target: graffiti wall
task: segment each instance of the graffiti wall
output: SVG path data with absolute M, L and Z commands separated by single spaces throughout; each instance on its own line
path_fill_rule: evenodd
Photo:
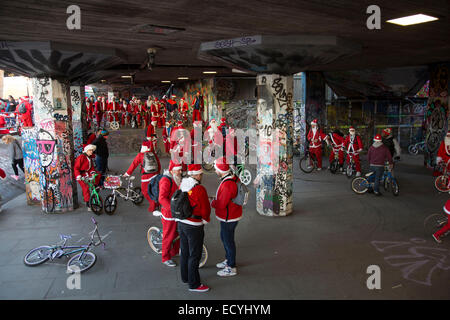
M 41 203 L 40 194 L 40 182 L 39 178 L 40 168 L 40 160 L 36 142 L 37 138 L 37 133 L 38 131 L 36 127 L 28 129 L 23 129 L 22 134 L 23 148 L 22 146 L 24 163 L 25 175 L 25 179 L 27 202 L 28 205 L 38 205 Z
M 293 151 L 293 115 L 292 94 L 293 86 L 292 77 L 283 77 L 275 75 L 259 75 L 257 79 L 258 100 L 257 101 L 257 128 L 259 135 L 259 142 L 257 148 L 258 159 L 257 162 L 257 176 L 255 180 L 256 190 L 256 206 L 259 214 L 269 216 L 284 216 L 292 213 L 292 183 L 293 179 L 292 175 Z
M 426 117 L 426 135 L 425 139 L 428 151 L 426 161 L 431 166 L 435 165 L 435 158 L 441 142 L 443 140 L 448 128 L 449 108 L 449 76 L 450 64 L 438 65 L 432 67 L 429 88 L 429 95 L 425 117 Z
M 76 86 L 70 86 L 70 100 L 72 108 L 72 122 L 73 132 L 74 154 L 75 158 L 79 156 L 83 151 L 83 143 L 85 137 L 87 133 L 84 128 L 88 127 L 85 124 L 86 116 L 84 92 L 84 87 Z
M 217 101 L 214 85 L 214 79 L 207 79 L 205 80 L 201 80 L 194 82 L 188 83 L 185 88 L 183 95 L 185 99 L 189 106 L 189 118 L 191 123 L 192 117 L 192 106 L 196 92 L 200 92 L 200 94 L 203 98 L 204 106 L 204 112 L 202 116 L 204 121 L 208 121 L 213 118 L 217 120 L 222 117 L 222 111 L 220 106 Z
M 32 83 L 34 100 L 36 129 L 35 138 L 37 156 L 39 159 L 39 185 L 42 210 L 48 213 L 63 212 L 74 209 L 74 201 L 77 205 L 77 197 L 76 188 L 73 188 L 72 166 L 73 162 L 73 132 L 71 124 L 72 116 L 72 111 L 69 93 L 69 87 L 55 80 L 48 78 L 33 78 Z M 28 138 L 27 143 L 33 142 Z

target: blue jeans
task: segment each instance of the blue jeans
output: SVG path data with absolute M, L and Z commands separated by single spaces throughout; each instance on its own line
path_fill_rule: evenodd
M 374 192 L 378 193 L 379 192 L 379 188 L 381 177 L 383 176 L 384 170 L 384 166 L 370 166 L 370 170 L 374 172 L 375 174 L 374 188 Z
M 233 222 L 224 222 L 220 221 L 221 229 L 220 233 L 221 239 L 223 243 L 225 251 L 225 256 L 227 260 L 227 266 L 234 268 L 236 265 L 236 247 L 234 239 L 235 229 L 239 221 Z
M 104 181 L 107 168 L 108 158 L 101 157 L 97 155 L 96 158 L 96 166 L 98 171 L 101 172 L 101 177 L 99 185 L 102 186 L 103 186 Z

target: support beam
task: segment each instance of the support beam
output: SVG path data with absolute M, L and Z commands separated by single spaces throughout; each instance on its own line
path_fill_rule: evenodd
M 256 189 L 256 207 L 259 214 L 267 216 L 285 216 L 292 213 L 293 153 L 293 107 L 292 103 L 293 91 L 293 76 L 267 75 L 258 75 L 257 80 L 257 92 L 258 97 L 257 110 L 259 139 L 258 146 Z

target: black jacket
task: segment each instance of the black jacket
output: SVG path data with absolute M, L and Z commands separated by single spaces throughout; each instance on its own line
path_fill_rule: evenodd
M 108 158 L 109 156 L 109 152 L 106 140 L 102 135 L 99 136 L 91 143 L 97 147 L 95 153 L 99 156 L 103 158 Z

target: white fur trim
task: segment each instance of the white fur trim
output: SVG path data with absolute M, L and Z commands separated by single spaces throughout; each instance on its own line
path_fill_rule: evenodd
M 187 177 L 189 178 L 183 178 L 181 183 L 180 186 L 180 190 L 184 192 L 188 192 L 189 191 L 197 184 L 198 184 L 198 181 L 191 177 Z
M 189 176 L 190 175 L 197 175 L 203 173 L 203 170 L 201 169 L 197 171 L 189 171 L 187 172 Z
M 92 149 L 94 151 L 96 150 L 96 146 L 91 144 L 90 144 L 86 146 L 83 151 L 86 153 L 87 151 Z
M 444 205 L 443 209 L 446 214 L 450 215 L 450 211 L 447 210 L 445 206 Z
M 218 168 L 215 162 L 214 164 L 214 168 L 218 171 L 223 174 L 225 173 L 229 173 L 230 171 L 230 169 L 226 171 L 224 171 Z

